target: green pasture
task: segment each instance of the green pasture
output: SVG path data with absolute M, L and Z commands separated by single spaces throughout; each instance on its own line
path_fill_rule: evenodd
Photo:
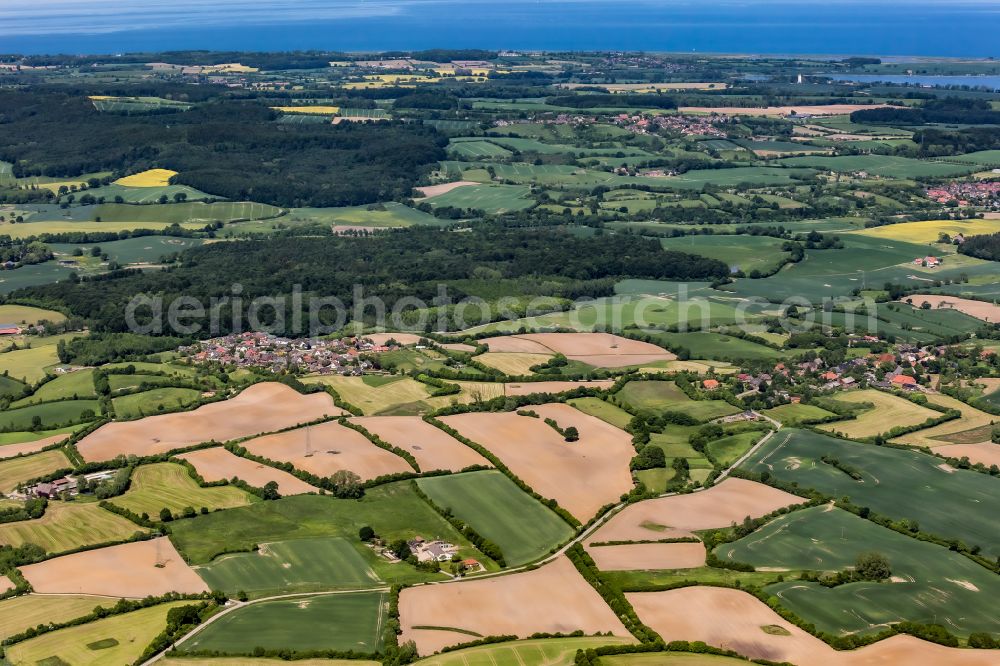
M 206 564 L 219 554 L 241 550 L 249 551 L 258 544 L 314 537 L 343 537 L 355 544 L 358 551 L 379 577 L 390 582 L 413 582 L 437 579 L 436 575 L 420 573 L 407 565 L 395 565 L 377 557 L 358 540 L 358 530 L 364 526 L 370 526 L 386 541 L 432 535 L 458 545 L 460 556 L 482 559 L 482 555 L 463 537 L 416 494 L 408 482 L 396 482 L 368 489 L 361 500 L 338 500 L 330 496 L 310 495 L 293 496 L 174 522 L 171 526 L 171 539 L 193 564 Z
M 17 408 L 37 403 L 68 399 L 89 398 L 96 398 L 96 390 L 94 384 L 92 369 L 84 369 L 57 376 L 53 379 L 41 385 L 32 395 L 12 403 L 10 408 Z
M 79 399 L 36 404 L 0 412 L 0 430 L 11 431 L 29 430 L 36 426 L 36 418 L 41 427 L 49 429 L 91 420 L 102 411 L 97 400 Z
M 255 552 L 224 555 L 207 564 L 196 567 L 196 571 L 211 588 L 225 591 L 232 596 L 242 590 L 251 596 L 266 596 L 270 593 L 284 593 L 369 587 L 381 581 L 352 543 L 343 537 L 314 537 L 261 544 Z
M 380 648 L 380 634 L 386 611 L 386 592 L 358 592 L 300 597 L 256 603 L 223 616 L 180 646 L 180 652 L 205 650 L 228 654 L 250 654 L 257 646 L 269 650 L 293 649 L 301 651 L 317 650 L 350 651 L 361 653 L 373 653 Z
M 834 572 L 852 568 L 858 555 L 873 551 L 883 554 L 888 559 L 895 582 L 855 582 L 828 588 L 818 583 L 791 580 L 769 586 L 767 591 L 800 617 L 833 634 L 877 632 L 898 621 L 945 625 L 954 633 L 964 636 L 976 631 L 994 633 L 1000 632 L 1000 619 L 992 612 L 993 600 L 1000 591 L 1000 579 L 978 564 L 946 548 L 905 536 L 842 510 L 821 506 L 793 512 L 776 518 L 762 528 L 736 542 L 716 547 L 719 558 L 749 563 L 757 567 L 774 567 Z
M 468 524 L 480 534 L 499 546 L 509 566 L 516 566 L 538 559 L 573 535 L 572 529 L 552 511 L 522 491 L 504 474 L 495 470 L 418 479 L 417 483 L 422 491 L 438 506 L 452 511 L 454 515 Z
M 205 224 L 217 221 L 228 223 L 240 220 L 256 220 L 274 217 L 281 213 L 282 209 L 263 203 L 241 201 L 237 202 L 219 201 L 209 203 L 193 201 L 181 203 L 155 204 L 138 206 L 125 204 L 107 203 L 97 206 L 93 214 L 102 221 L 111 222 L 160 222 L 181 224 L 186 223 L 200 223 Z
M 615 396 L 616 401 L 628 405 L 634 410 L 656 413 L 667 411 L 683 412 L 701 421 L 706 421 L 730 414 L 738 413 L 739 409 L 721 400 L 692 400 L 671 381 L 640 381 L 629 381 Z
M 867 154 L 867 155 L 831 156 L 807 156 L 786 158 L 779 161 L 782 166 L 811 168 L 844 173 L 864 171 L 871 175 L 887 178 L 905 179 L 924 178 L 941 178 L 967 175 L 976 169 L 974 167 L 888 155 Z
M 661 239 L 662 246 L 666 249 L 686 252 L 723 261 L 734 270 L 742 270 L 745 274 L 755 270 L 766 272 L 774 270 L 780 262 L 789 255 L 780 249 L 785 241 L 767 236 L 730 236 L 714 235 L 696 235 Z
M 979 546 L 986 557 L 996 557 L 1000 552 L 1000 539 L 995 530 L 994 500 L 1000 480 L 972 471 L 952 469 L 942 465 L 939 458 L 915 451 L 851 442 L 809 431 L 789 429 L 779 432 L 741 465 L 741 469 L 760 474 L 767 473 L 772 477 L 787 483 L 797 483 L 803 489 L 812 488 L 834 497 L 847 497 L 855 504 L 895 520 L 917 521 L 921 530 L 946 538 L 960 540 L 971 547 Z M 836 467 L 820 460 L 826 455 L 859 471 L 863 479 L 857 481 Z
M 740 361 L 771 360 L 786 358 L 788 354 L 753 341 L 716 332 L 700 331 L 691 332 L 657 332 L 652 334 L 655 343 L 673 351 L 684 349 L 689 350 L 691 358 L 739 362 Z
M 484 184 L 458 187 L 448 192 L 426 199 L 427 204 L 437 207 L 452 207 L 462 209 L 482 210 L 487 213 L 495 213 L 520 210 L 533 206 L 536 202 L 530 197 L 531 191 L 529 187 L 521 185 Z
M 123 419 L 134 419 L 196 404 L 201 397 L 201 392 L 195 389 L 172 387 L 161 387 L 138 393 L 121 396 L 112 399 L 112 403 L 116 417 Z
M 194 480 L 185 466 L 174 463 L 157 463 L 138 467 L 133 471 L 129 490 L 123 495 L 110 499 L 112 503 L 140 515 L 145 513 L 156 521 L 162 508 L 166 508 L 175 514 L 180 514 L 187 506 L 197 511 L 204 507 L 210 511 L 243 506 L 257 501 L 256 497 L 234 486 L 226 485 L 201 488 Z
M 623 429 L 627 427 L 631 421 L 632 415 L 617 406 L 599 398 L 593 397 L 584 397 L 567 400 L 568 404 L 585 413 L 598 418 L 618 428 Z

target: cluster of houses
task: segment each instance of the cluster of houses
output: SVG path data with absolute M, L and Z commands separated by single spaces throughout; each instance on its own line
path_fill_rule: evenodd
M 1000 210 L 1000 181 L 979 181 L 967 182 L 955 181 L 943 186 L 937 186 L 927 189 L 926 193 L 929 198 L 941 204 L 949 204 L 953 203 L 962 206 L 976 205 L 995 210 Z
M 78 476 L 67 476 L 47 482 L 42 482 L 16 490 L 11 494 L 11 498 L 21 500 L 33 498 L 58 499 L 64 497 L 75 497 L 80 493 L 81 485 L 85 488 L 113 478 L 115 470 L 106 470 Z
M 663 115 L 650 117 L 639 115 L 619 114 L 615 119 L 616 123 L 635 133 L 643 134 L 653 130 L 665 129 L 686 136 L 708 136 L 726 139 L 728 134 L 719 126 L 730 123 L 730 118 L 725 115 L 693 116 L 683 115 Z
M 358 375 L 372 367 L 370 362 L 363 359 L 361 355 L 390 351 L 398 347 L 390 344 L 377 344 L 365 337 L 333 338 L 291 339 L 260 332 L 246 332 L 197 342 L 193 345 L 178 349 L 181 354 L 194 363 L 216 363 L 243 368 L 262 368 L 277 372 L 295 370 L 308 373 Z

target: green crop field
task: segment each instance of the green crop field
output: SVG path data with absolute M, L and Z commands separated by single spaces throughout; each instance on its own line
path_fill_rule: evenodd
M 589 397 L 572 399 L 566 402 L 574 407 L 585 413 L 596 417 L 623 430 L 630 422 L 633 416 L 619 407 L 599 398 Z
M 669 411 L 679 411 L 684 412 L 701 421 L 706 421 L 740 411 L 739 409 L 721 400 L 692 400 L 671 381 L 630 381 L 614 396 L 619 400 L 637 410 L 654 412 Z
M 995 596 L 1000 593 L 1000 579 L 986 569 L 965 557 L 946 548 L 907 537 L 841 510 L 820 506 L 793 512 L 775 519 L 757 531 L 735 542 L 718 547 L 715 553 L 722 558 L 749 563 L 759 567 L 775 567 L 833 572 L 853 567 L 858 554 L 874 551 L 886 555 L 896 582 L 855 582 L 828 588 L 818 583 L 791 580 L 767 587 L 767 591 L 802 618 L 833 634 L 876 632 L 895 622 L 904 620 L 945 625 L 954 633 L 965 636 L 974 631 L 1000 632 L 1000 619 L 991 610 Z
M 123 419 L 132 419 L 159 413 L 189 406 L 198 402 L 201 396 L 201 392 L 195 389 L 172 387 L 161 387 L 134 394 L 113 398 L 112 403 L 116 417 Z
M 41 421 L 41 427 L 54 428 L 93 420 L 95 414 L 100 413 L 100 407 L 97 400 L 84 400 L 64 400 L 55 402 L 36 404 L 0 413 L 0 429 L 9 430 L 28 430 L 32 428 L 36 417 Z
M 48 633 L 5 648 L 7 660 L 13 664 L 39 664 L 43 666 L 115 664 L 130 664 L 136 661 L 151 642 L 166 626 L 167 613 L 170 609 L 192 603 L 181 601 L 155 606 Z
M 965 164 L 973 164 L 978 166 L 993 167 L 1000 167 L 1000 150 L 985 150 L 962 155 L 948 156 L 947 161 L 959 162 Z
M 254 496 L 234 486 L 201 487 L 190 477 L 187 467 L 174 463 L 157 463 L 138 467 L 133 472 L 129 490 L 124 495 L 110 499 L 114 504 L 140 515 L 145 513 L 156 520 L 161 509 L 166 508 L 176 514 L 189 507 L 199 510 L 203 507 L 213 510 L 244 506 L 258 500 Z
M 483 536 L 499 546 L 508 565 L 515 566 L 536 560 L 573 535 L 572 529 L 552 511 L 522 491 L 504 473 L 494 470 L 419 479 L 417 482 L 420 488 L 438 506 L 449 510 Z
M 420 666 L 573 666 L 576 651 L 596 648 L 600 646 L 630 644 L 633 640 L 626 638 L 611 636 L 604 637 L 584 637 L 524 640 L 467 648 L 436 655 L 414 662 Z M 601 664 L 605 663 L 608 657 L 601 657 Z
M 60 312 L 35 307 L 12 304 L 0 305 L 0 322 L 4 323 L 25 324 L 35 324 L 41 321 L 49 321 L 54 323 L 58 323 L 66 320 L 66 316 Z
M 175 522 L 171 526 L 171 539 L 193 564 L 205 564 L 221 553 L 242 549 L 250 551 L 257 544 L 313 537 L 344 537 L 356 545 L 357 549 L 380 578 L 390 582 L 411 582 L 434 579 L 438 576 L 419 573 L 410 567 L 391 564 L 375 555 L 358 541 L 358 531 L 363 526 L 370 526 L 386 541 L 432 535 L 460 546 L 460 556 L 482 559 L 482 555 L 414 492 L 408 482 L 397 482 L 368 489 L 361 500 L 338 500 L 329 496 L 309 495 L 293 496 Z
M 30 542 L 42 547 L 47 553 L 58 553 L 96 544 L 124 541 L 134 534 L 145 530 L 130 521 L 92 503 L 54 502 L 49 503 L 43 518 L 0 524 L 0 544 L 19 546 Z
M 505 211 L 516 211 L 531 207 L 536 203 L 530 196 L 530 188 L 522 185 L 485 184 L 458 187 L 448 192 L 426 199 L 427 204 L 437 207 L 452 207 L 462 209 L 482 210 L 487 213 L 497 213 Z
M 233 654 L 251 653 L 255 647 L 276 650 L 292 647 L 300 651 L 319 650 L 352 651 L 371 654 L 380 648 L 380 634 L 386 611 L 386 594 L 382 592 L 359 592 L 306 597 L 256 603 L 231 613 L 217 620 L 179 647 L 181 651 L 207 650 Z
M 140 96 L 131 96 L 127 97 L 109 97 L 91 98 L 94 107 L 101 112 L 132 114 L 140 114 L 155 111 L 167 110 L 186 111 L 192 108 L 193 104 L 156 97 Z
M 103 198 L 107 201 L 116 201 L 119 196 L 123 203 L 134 204 L 144 204 L 167 203 L 161 197 L 166 197 L 168 201 L 174 201 L 174 197 L 179 194 L 186 195 L 186 202 L 213 200 L 219 198 L 185 185 L 165 185 L 149 187 L 133 187 L 115 184 L 110 184 L 103 186 L 89 189 L 85 192 L 97 199 Z M 136 228 L 144 228 L 140 226 Z
M 82 245 L 58 243 L 49 244 L 52 251 L 70 258 L 77 249 L 87 256 L 93 247 L 98 247 L 102 253 L 107 254 L 109 259 L 122 265 L 139 264 L 151 264 L 159 262 L 163 257 L 191 248 L 202 246 L 204 239 L 152 235 L 94 244 Z
M 282 209 L 267 204 L 240 201 L 234 202 L 225 201 L 208 203 L 192 201 L 192 202 L 145 205 L 134 205 L 111 203 L 99 205 L 94 209 L 94 215 L 104 222 L 142 222 L 173 223 L 197 223 L 206 224 L 210 222 L 219 221 L 227 223 L 239 220 L 257 220 L 275 217 L 281 213 Z M 143 237 L 148 243 L 157 237 Z M 139 238 L 130 240 L 143 240 Z
M 674 333 L 670 332 L 658 332 L 653 335 L 653 342 L 673 351 L 680 349 L 689 350 L 691 358 L 729 361 L 741 361 L 766 360 L 787 358 L 788 353 L 777 350 L 752 341 L 715 332 L 695 331 Z
M 472 160 L 510 157 L 513 153 L 507 149 L 490 141 L 475 139 L 470 140 L 452 139 L 448 147 L 449 154 L 456 156 L 461 159 L 468 159 Z
M 363 206 L 331 208 L 292 208 L 288 214 L 267 223 L 240 223 L 223 230 L 224 235 L 247 231 L 253 233 L 256 226 L 267 224 L 293 227 L 297 225 L 312 224 L 327 226 L 358 226 L 384 228 L 406 227 L 417 225 L 439 226 L 450 222 L 446 220 L 440 220 L 429 214 L 396 202 Z
M 1000 556 L 1000 537 L 996 532 L 992 498 L 997 491 L 998 479 L 977 472 L 942 468 L 940 459 L 923 453 L 847 441 L 804 430 L 782 430 L 743 463 L 740 468 L 757 473 L 768 472 L 772 477 L 787 482 L 797 482 L 801 488 L 813 488 L 834 497 L 849 497 L 854 504 L 868 507 L 874 512 L 891 518 L 918 521 L 921 530 L 946 538 L 963 540 L 969 547 L 979 545 L 986 557 Z M 820 460 L 823 455 L 835 458 L 843 465 L 849 465 L 861 472 L 862 480 L 857 482 L 845 472 Z
M 665 249 L 686 252 L 721 260 L 734 269 L 749 273 L 753 270 L 768 272 L 774 269 L 788 254 L 781 251 L 783 240 L 765 236 L 692 235 L 694 236 L 661 239 L 661 243 Z
M 707 450 L 721 466 L 727 467 L 735 462 L 751 448 L 765 433 L 761 431 L 750 431 L 732 435 L 710 442 L 707 446 Z
M 92 596 L 74 595 L 37 595 L 31 594 L 0 601 L 0 641 L 40 624 L 64 622 L 87 615 L 97 606 L 104 607 L 112 606 L 115 601 L 108 599 L 98 599 Z
M 782 159 L 779 163 L 785 166 L 796 167 L 806 167 L 838 172 L 853 172 L 864 171 L 872 175 L 888 178 L 907 179 L 926 177 L 946 177 L 966 175 L 974 171 L 976 167 L 915 159 L 897 156 L 869 154 L 871 155 L 837 156 L 807 156 Z
M 197 567 L 196 571 L 212 589 L 222 590 L 232 595 L 242 590 L 251 596 L 265 596 L 269 593 L 307 592 L 312 591 L 369 587 L 380 581 L 353 544 L 343 537 L 317 537 L 265 543 L 256 552 L 225 555 L 208 564 Z
M 93 370 L 85 369 L 58 376 L 42 385 L 30 396 L 12 403 L 11 407 L 16 408 L 35 403 L 59 400 L 97 397 L 93 379 Z
M 770 409 L 764 410 L 762 413 L 778 421 L 786 426 L 820 420 L 826 418 L 834 416 L 834 413 L 817 406 L 799 403 L 801 404 L 786 404 Z

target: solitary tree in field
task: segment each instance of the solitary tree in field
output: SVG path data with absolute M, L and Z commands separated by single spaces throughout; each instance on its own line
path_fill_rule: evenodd
M 855 570 L 859 577 L 865 580 L 877 581 L 886 579 L 891 576 L 891 569 L 890 564 L 886 556 L 878 552 L 872 551 L 873 552 L 862 553 L 858 555 L 855 566 Z

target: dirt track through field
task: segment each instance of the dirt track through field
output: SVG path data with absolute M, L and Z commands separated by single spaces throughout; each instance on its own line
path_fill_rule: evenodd
M 362 434 L 334 421 L 265 436 L 246 441 L 242 444 L 252 453 L 275 461 L 288 462 L 298 469 L 307 471 L 318 476 L 327 477 L 339 470 L 350 470 L 366 480 L 387 474 L 413 471 L 410 465 L 402 458 L 384 449 L 377 447 Z
M 838 652 L 822 641 L 786 621 L 760 601 L 746 592 L 732 589 L 696 586 L 662 592 L 625 594 L 641 620 L 655 630 L 667 643 L 674 640 L 701 641 L 716 647 L 733 650 L 750 658 L 792 663 L 804 666 L 885 666 L 899 664 L 910 666 L 985 666 L 998 663 L 995 651 L 948 648 L 905 635 L 898 635 L 857 650 Z
M 683 569 L 704 566 L 706 553 L 704 545 L 699 542 L 663 543 L 600 546 L 590 547 L 586 550 L 594 560 L 598 568 L 605 571 Z
M 399 606 L 402 629 L 401 641 L 414 640 L 421 655 L 427 655 L 447 646 L 475 640 L 475 635 L 438 629 L 416 629 L 417 626 L 447 627 L 475 632 L 484 636 L 506 634 L 524 638 L 536 632 L 567 633 L 581 629 L 586 634 L 611 631 L 616 636 L 630 636 L 621 622 L 590 585 L 586 582 L 567 558 L 560 558 L 533 571 L 481 580 L 467 580 L 457 584 L 419 586 L 405 589 L 401 592 Z
M 331 396 L 326 393 L 303 395 L 286 385 L 274 382 L 254 384 L 232 399 L 208 404 L 191 411 L 152 416 L 134 421 L 115 422 L 105 425 L 79 442 L 78 448 L 85 461 L 111 460 L 119 455 L 149 456 L 213 440 L 221 442 L 277 430 L 298 424 L 345 413 L 334 405 Z
M 164 595 L 170 592 L 197 593 L 208 591 L 208 587 L 184 561 L 167 537 L 135 542 L 72 554 L 21 567 L 21 571 L 36 593 L 89 594 L 127 598 L 139 598 Z
M 613 517 L 589 539 L 588 543 L 608 541 L 638 541 L 691 536 L 695 530 L 726 527 L 735 522 L 741 522 L 745 516 L 759 517 L 785 506 L 803 503 L 803 499 L 766 485 L 738 478 L 727 478 L 719 484 L 703 491 L 654 499 L 631 505 Z
M 543 497 L 554 499 L 583 523 L 592 517 L 602 505 L 618 501 L 621 494 L 629 491 L 633 486 L 628 464 L 635 453 L 628 433 L 564 404 L 547 404 L 528 408 L 538 414 L 539 418 L 518 415 L 514 412 L 481 412 L 442 417 L 442 421 L 473 441 L 484 446 L 503 461 L 519 477 Z M 545 417 L 554 419 L 561 428 L 577 427 L 580 437 L 578 442 L 568 442 L 553 428 L 544 422 Z
M 489 462 L 474 450 L 417 416 L 376 416 L 374 417 L 357 417 L 349 419 L 385 441 L 411 453 L 416 459 L 422 471 L 441 470 L 458 471 L 466 467 L 474 465 L 492 466 Z
M 269 482 L 274 481 L 278 483 L 278 491 L 282 496 L 318 492 L 317 488 L 284 471 L 237 456 L 222 447 L 213 447 L 183 454 L 178 457 L 191 463 L 202 477 L 207 481 L 229 480 L 236 477 L 254 487 L 261 488 Z

